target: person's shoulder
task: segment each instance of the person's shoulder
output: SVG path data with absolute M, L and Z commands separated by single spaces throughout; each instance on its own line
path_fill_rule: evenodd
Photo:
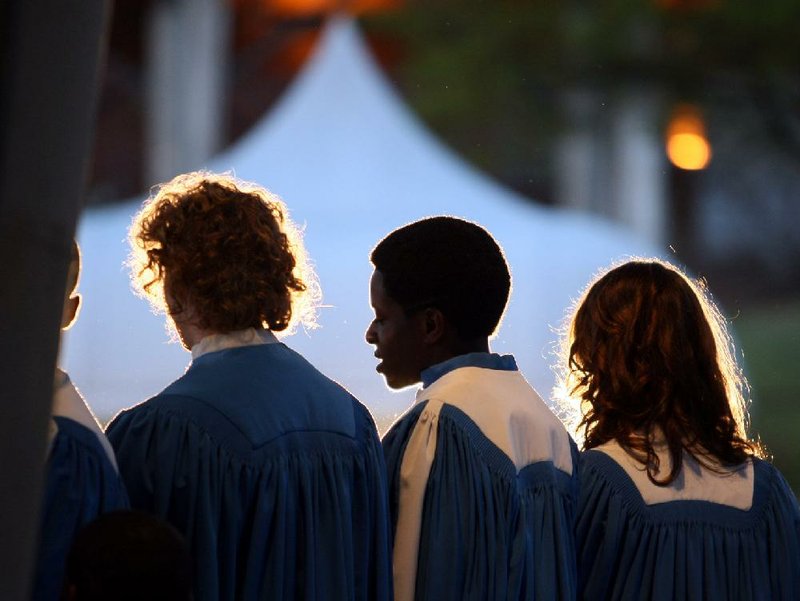
M 185 374 L 166 389 L 164 393 L 202 397 L 211 397 L 234 390 L 273 394 L 277 403 L 283 397 L 289 402 L 296 398 L 307 400 L 324 398 L 327 403 L 340 403 L 340 409 L 350 403 L 353 396 L 345 387 L 324 373 L 302 355 L 280 341 L 275 343 L 232 348 L 202 356 L 194 361 Z
M 432 385 L 426 395 L 431 402 L 441 403 L 440 420 L 447 426 L 447 434 L 456 439 L 465 438 L 485 458 L 495 457 L 504 467 L 507 459 L 513 463 L 516 473 L 531 466 L 527 473 L 548 470 L 548 466 L 531 467 L 537 464 L 550 464 L 570 477 L 576 473 L 574 444 L 562 423 L 518 370 L 477 370 L 459 370 L 448 374 Z
M 577 469 L 582 495 L 594 491 L 602 490 L 604 494 L 613 495 L 621 495 L 627 498 L 640 500 L 641 496 L 633 482 L 617 459 L 605 451 L 594 448 L 582 451 L 578 455 L 578 464 Z
M 68 416 L 58 415 L 51 415 L 51 423 L 57 436 L 73 438 L 79 440 L 93 441 L 97 437 L 97 433 L 92 429 L 78 420 Z
M 415 404 L 398 417 L 395 420 L 388 428 L 382 439 L 384 445 L 397 443 L 407 439 L 419 419 L 421 414 L 427 405 L 427 401 L 423 401 Z
M 323 372 L 301 354 L 284 344 L 280 343 L 275 345 L 269 345 L 276 353 L 280 354 L 285 365 L 283 372 L 293 380 L 297 380 L 294 385 L 303 385 L 324 390 L 326 394 L 338 397 L 344 402 L 354 401 L 360 404 L 346 387 Z
M 609 454 L 598 449 L 593 448 L 584 450 L 579 452 L 579 465 L 581 470 L 592 470 L 602 473 L 607 471 L 616 469 L 619 465 Z
M 138 403 L 132 405 L 119 411 L 112 420 L 111 424 L 121 418 L 131 419 L 132 418 L 143 418 L 147 416 L 155 416 L 162 410 L 175 404 L 177 400 L 187 398 L 187 396 L 170 392 L 168 388 Z
M 106 435 L 110 438 L 133 427 L 141 428 L 145 424 L 157 422 L 168 418 L 182 420 L 188 418 L 187 411 L 191 404 L 197 402 L 195 398 L 169 392 L 169 387 L 163 391 L 141 402 L 119 411 L 111 420 L 105 430 Z
M 345 389 L 342 389 L 346 392 L 352 410 L 353 418 L 355 425 L 355 430 L 357 438 L 364 439 L 369 439 L 373 441 L 379 441 L 379 436 L 375 418 L 369 408 Z
M 755 495 L 766 497 L 766 500 L 771 501 L 770 505 L 777 506 L 786 512 L 793 514 L 800 521 L 800 505 L 796 496 L 782 472 L 767 460 L 752 457 L 755 475 Z
M 127 506 L 127 496 L 120 478 L 114 452 L 109 442 L 104 435 L 71 418 L 62 416 L 53 416 L 53 422 L 57 427 L 57 431 L 51 444 L 48 456 L 48 491 L 52 487 L 66 486 L 72 490 L 79 489 L 84 494 L 99 495 L 101 504 L 106 510 Z
M 303 432 L 308 441 L 327 434 L 363 439 L 368 436 L 377 437 L 371 414 L 348 390 L 323 374 L 297 353 L 280 343 L 232 348 L 204 355 L 195 360 L 184 375 L 153 397 L 119 414 L 109 428 L 110 437 L 123 430 L 142 430 L 157 424 L 161 432 L 174 432 L 186 428 L 195 430 L 234 453 L 247 457 L 261 448 L 267 453 L 266 446 L 286 436 L 292 436 L 297 444 L 302 444 Z
M 753 456 L 750 460 L 752 463 L 756 476 L 773 482 L 786 482 L 784 474 L 769 460 Z
M 414 404 L 396 418 L 387 430 L 387 435 L 391 432 L 401 430 L 414 425 L 419 418 L 420 415 L 427 405 L 428 401 L 422 401 Z
M 499 429 L 514 432 L 514 438 L 537 439 L 544 438 L 557 439 L 565 457 L 569 454 L 569 435 L 562 423 L 547 404 L 518 369 L 486 369 L 478 367 L 468 367 L 450 371 L 424 390 L 425 398 L 439 401 L 448 407 L 447 411 L 457 421 L 463 421 L 465 415 L 485 431 Z
M 111 451 L 105 449 L 101 441 L 104 434 L 99 429 L 92 429 L 79 421 L 69 417 L 53 414 L 52 419 L 54 437 L 51 446 L 51 460 L 68 446 L 81 449 L 81 453 L 96 455 L 104 460 L 112 461 L 107 454 Z M 68 441 L 66 445 L 62 444 Z

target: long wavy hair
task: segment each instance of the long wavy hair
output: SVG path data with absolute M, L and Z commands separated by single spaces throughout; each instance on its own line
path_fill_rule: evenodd
M 694 282 L 674 266 L 659 260 L 634 260 L 613 268 L 589 286 L 568 323 L 563 389 L 580 404 L 582 416 L 577 428 L 584 437 L 584 449 L 592 449 L 614 439 L 632 457 L 645 466 L 649 480 L 658 485 L 667 486 L 680 474 L 684 451 L 702 465 L 717 472 L 763 454 L 760 444 L 747 438 L 746 383 L 737 364 L 724 320 L 701 282 Z M 666 444 L 671 462 L 670 472 L 662 476 L 655 445 Z

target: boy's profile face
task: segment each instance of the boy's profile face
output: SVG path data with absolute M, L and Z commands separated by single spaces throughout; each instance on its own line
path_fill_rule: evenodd
M 407 317 L 401 305 L 388 295 L 383 284 L 383 275 L 377 270 L 373 273 L 370 283 L 370 301 L 375 313 L 375 318 L 367 329 L 365 336 L 367 343 L 375 346 L 375 357 L 381 360 L 375 369 L 385 377 L 387 385 L 393 389 L 400 389 L 418 383 L 421 379 L 420 375 L 425 366 L 426 347 L 424 343 L 424 325 L 420 312 Z

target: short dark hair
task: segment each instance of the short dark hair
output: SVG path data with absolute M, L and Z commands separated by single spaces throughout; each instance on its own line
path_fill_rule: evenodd
M 492 335 L 498 327 L 507 303 L 511 287 L 511 277 L 502 249 L 489 232 L 475 223 L 448 216 L 438 216 L 421 220 L 396 229 L 379 242 L 372 252 L 370 258 L 376 269 L 382 274 L 384 287 L 388 295 L 403 307 L 407 314 L 427 306 L 438 308 L 463 340 Z
M 313 327 L 318 293 L 316 277 L 307 260 L 300 233 L 289 219 L 284 204 L 262 187 L 238 180 L 232 176 L 199 171 L 179 176 L 159 187 L 134 220 L 130 233 L 132 253 L 130 263 L 134 285 L 156 307 L 174 315 L 190 304 L 200 327 L 222 333 L 254 327 L 266 327 L 274 331 L 290 330 L 296 322 Z M 165 295 L 165 277 L 174 305 L 167 306 Z
M 190 600 L 192 595 L 191 558 L 185 541 L 174 527 L 148 514 L 138 511 L 121 510 L 101 515 L 78 532 L 67 559 L 64 589 L 74 588 L 76 600 L 83 601 L 151 599 L 156 600 Z
M 583 407 L 581 425 L 585 435 L 584 448 L 590 449 L 614 440 L 645 467 L 650 480 L 659 486 L 671 483 L 680 473 L 684 451 L 711 470 L 716 468 L 706 459 L 709 454 L 725 466 L 738 465 L 751 456 L 763 454 L 759 444 L 748 439 L 745 387 L 723 319 L 701 282 L 695 283 L 678 268 L 658 259 L 629 261 L 608 271 L 591 284 L 570 320 L 565 360 L 567 381 L 565 387 Z M 659 435 L 666 437 L 672 468 L 667 475 L 661 474 L 654 444 Z

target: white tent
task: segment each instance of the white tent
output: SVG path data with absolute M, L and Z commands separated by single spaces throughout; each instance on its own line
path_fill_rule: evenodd
M 440 144 L 410 113 L 373 62 L 357 28 L 348 20 L 334 20 L 327 28 L 312 59 L 275 108 L 239 142 L 208 165 L 211 170 L 232 170 L 241 178 L 259 182 L 284 199 L 294 220 L 305 226 L 305 241 L 320 276 L 325 306 L 319 315 L 320 328 L 308 333 L 301 331 L 284 341 L 358 396 L 383 423 L 410 403 L 411 392 L 390 393 L 374 370 L 376 362 L 362 336 L 372 316 L 368 303 L 369 251 L 382 236 L 400 225 L 432 214 L 453 214 L 485 225 L 504 247 L 514 278 L 512 301 L 492 350 L 513 353 L 525 374 L 546 398 L 552 386 L 551 355 L 557 327 L 567 307 L 598 268 L 629 255 L 654 253 L 653 249 L 620 227 L 591 216 L 536 207 L 472 169 Z M 74 379 L 101 417 L 108 416 L 155 393 L 182 372 L 190 357 L 176 344 L 169 344 L 162 317 L 151 315 L 145 302 L 130 294 L 124 262 L 126 229 L 140 202 L 89 211 L 84 216 L 79 235 L 85 262 L 81 288 L 85 298 L 82 317 L 69 336 L 64 360 Z

